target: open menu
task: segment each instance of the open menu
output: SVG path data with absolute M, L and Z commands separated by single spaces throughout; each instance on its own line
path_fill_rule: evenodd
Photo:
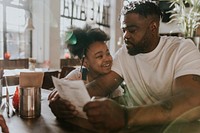
M 85 112 L 83 112 L 83 107 L 86 103 L 90 101 L 90 99 L 91 99 L 85 86 L 83 81 L 81 80 L 73 80 L 59 79 L 55 77 L 52 77 L 54 85 L 58 92 L 61 98 L 69 101 L 74 105 L 79 113 L 79 116 L 87 119 Z

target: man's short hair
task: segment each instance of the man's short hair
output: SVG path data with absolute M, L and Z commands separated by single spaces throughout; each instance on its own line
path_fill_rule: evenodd
M 123 6 L 121 11 L 121 15 L 125 15 L 131 13 L 136 13 L 145 17 L 152 15 L 154 15 L 158 17 L 158 18 L 162 17 L 162 13 L 160 9 L 155 0 L 124 0 Z

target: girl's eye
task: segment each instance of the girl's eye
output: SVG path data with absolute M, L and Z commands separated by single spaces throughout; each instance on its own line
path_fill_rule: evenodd
M 98 56 L 95 57 L 99 59 L 103 58 L 103 55 L 100 55 Z

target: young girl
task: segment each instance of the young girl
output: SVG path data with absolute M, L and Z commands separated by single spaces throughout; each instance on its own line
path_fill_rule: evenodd
M 98 28 L 90 29 L 83 29 L 77 28 L 70 32 L 67 42 L 66 40 L 66 42 L 69 50 L 73 56 L 78 56 L 82 63 L 80 68 L 77 68 L 69 73 L 65 78 L 65 79 L 70 80 L 84 80 L 85 84 L 89 83 L 95 79 L 99 76 L 109 73 L 111 70 L 112 65 L 112 61 L 113 61 L 106 43 L 109 39 L 108 35 L 103 31 Z M 120 85 L 115 91 L 111 93 L 108 97 L 114 99 L 119 103 L 125 105 L 130 106 L 130 103 L 123 99 L 125 98 L 124 94 L 124 90 Z
M 81 62 L 81 66 L 80 67 L 73 70 L 64 78 L 67 80 L 83 80 L 85 84 L 86 84 L 96 79 L 97 77 L 110 72 L 111 70 L 112 63 L 113 61 L 106 43 L 109 39 L 109 37 L 101 30 L 97 28 L 93 29 L 83 29 L 77 28 L 67 33 L 67 37 L 66 42 L 67 45 L 69 50 L 73 56 L 78 56 Z M 73 117 L 77 115 L 77 113 L 74 108 L 75 107 L 71 105 L 70 101 L 65 101 L 65 102 L 60 99 L 56 89 L 50 93 L 50 94 L 48 98 L 49 102 L 49 106 L 56 117 L 60 119 L 67 119 Z M 129 95 L 128 89 L 127 89 L 120 86 L 113 92 L 111 93 L 106 97 L 114 99 L 117 102 L 122 105 L 129 106 L 129 107 L 133 105 L 133 102 L 129 102 L 131 101 Z

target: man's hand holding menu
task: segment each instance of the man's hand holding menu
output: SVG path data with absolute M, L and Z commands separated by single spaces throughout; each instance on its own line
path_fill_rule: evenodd
M 52 77 L 54 85 L 58 92 L 61 98 L 69 101 L 75 106 L 77 111 L 80 113 L 77 115 L 83 118 L 87 118 L 86 114 L 83 111 L 83 107 L 86 103 L 90 101 L 90 97 L 84 84 L 82 80 L 70 80 L 60 79 L 53 77 Z

